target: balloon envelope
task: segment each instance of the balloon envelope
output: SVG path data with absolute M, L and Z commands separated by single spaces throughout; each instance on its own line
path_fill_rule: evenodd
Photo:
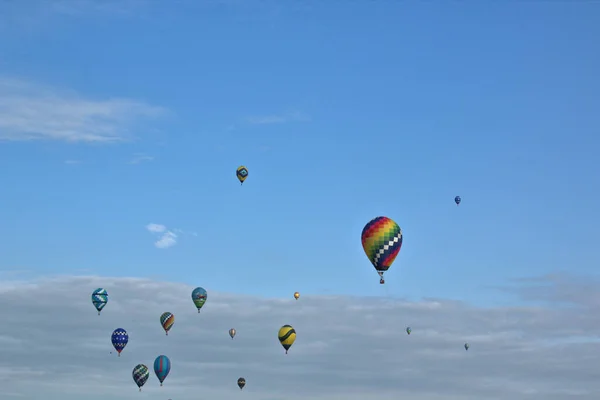
M 205 289 L 201 287 L 196 287 L 193 291 L 191 296 L 193 301 L 199 312 L 205 303 L 207 299 L 207 293 Z
M 135 382 L 140 389 L 140 392 L 142 387 L 145 384 L 149 377 L 149 371 L 147 366 L 143 364 L 138 364 L 133 370 L 132 374 L 134 382 Z
M 108 294 L 106 290 L 102 288 L 97 288 L 99 289 L 94 290 L 91 296 L 91 299 L 94 306 L 98 312 L 98 316 L 102 310 L 106 305 L 108 300 Z
M 162 387 L 163 382 L 169 374 L 171 368 L 171 364 L 169 358 L 164 355 L 160 355 L 155 359 L 154 366 L 154 371 Z
M 384 216 L 375 218 L 365 225 L 362 232 L 361 239 L 364 251 L 374 267 L 379 272 L 384 272 L 388 270 L 396 258 L 400 251 L 403 240 L 402 230 L 394 221 Z
M 119 328 L 114 331 L 113 332 L 111 336 L 111 341 L 113 345 L 113 346 L 120 356 L 121 351 L 124 349 L 128 342 L 128 338 L 129 338 L 127 333 L 124 329 L 120 328 Z

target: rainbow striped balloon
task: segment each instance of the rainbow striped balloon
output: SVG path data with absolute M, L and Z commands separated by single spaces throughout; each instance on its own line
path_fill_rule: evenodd
M 169 312 L 164 312 L 160 317 L 160 322 L 167 335 L 169 331 L 173 325 L 175 319 L 173 314 Z
M 368 223 L 363 229 L 361 238 L 364 251 L 374 267 L 378 271 L 380 276 L 383 276 L 383 272 L 387 271 L 399 253 L 402 245 L 403 237 L 401 228 L 392 219 L 385 217 L 376 217 Z

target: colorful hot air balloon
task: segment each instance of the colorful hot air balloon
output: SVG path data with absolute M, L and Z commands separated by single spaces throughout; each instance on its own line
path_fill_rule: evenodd
M 134 382 L 136 383 L 139 388 L 139 392 L 140 391 L 142 390 L 142 386 L 145 384 L 149 377 L 149 371 L 146 365 L 142 364 L 138 364 L 133 370 L 132 374 Z
M 454 200 L 457 206 L 461 203 L 461 198 L 460 196 L 456 196 Z
M 229 330 L 229 334 L 233 341 L 233 337 L 234 338 L 236 334 L 236 330 L 233 328 L 232 328 Z
M 407 334 L 410 335 L 412 330 L 410 329 L 412 328 L 408 327 L 406 329 Z
M 240 389 L 241 390 L 243 389 L 246 384 L 246 382 L 245 378 L 241 377 L 240 377 L 237 382 L 238 386 Z
M 392 220 L 386 217 L 377 217 L 370 221 L 363 229 L 361 237 L 363 248 L 367 256 L 379 274 L 381 284 L 385 283 L 383 276 L 384 272 L 388 270 L 399 253 L 403 242 L 403 237 L 401 228 Z
M 94 290 L 91 296 L 91 299 L 94 306 L 98 312 L 99 316 L 102 310 L 106 305 L 108 300 L 108 294 L 106 290 L 102 288 L 97 288 L 99 289 Z
M 466 344 L 465 342 L 464 347 L 467 352 L 468 350 L 470 347 L 470 346 L 467 342 Z
M 207 294 L 206 290 L 201 287 L 196 287 L 193 291 L 191 296 L 194 303 L 197 308 L 199 314 L 201 309 L 205 303 L 207 299 Z
M 163 382 L 169 374 L 171 368 L 171 364 L 169 358 L 163 355 L 159 355 L 155 360 L 154 365 L 154 370 L 156 375 L 159 380 L 161 386 L 163 386 Z
M 278 338 L 281 344 L 284 348 L 287 355 L 288 349 L 292 346 L 296 339 L 296 332 L 292 326 L 288 325 L 283 325 L 280 329 L 278 333 Z
M 299 299 L 300 295 L 300 293 L 299 292 L 295 292 L 294 294 L 294 298 L 297 300 Z
M 160 322 L 167 335 L 169 331 L 172 327 L 175 319 L 173 314 L 169 312 L 164 312 L 160 317 Z
M 237 168 L 236 175 L 242 185 L 248 176 L 248 170 L 245 166 L 241 166 Z
M 124 329 L 120 328 L 118 328 L 112 333 L 111 340 L 113 346 L 117 352 L 120 358 L 120 354 L 127 344 L 128 342 L 128 338 L 129 338 L 127 333 Z

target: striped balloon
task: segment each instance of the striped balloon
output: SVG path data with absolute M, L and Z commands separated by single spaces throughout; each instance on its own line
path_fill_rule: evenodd
M 138 364 L 133 370 L 132 374 L 134 382 L 136 383 L 139 388 L 140 392 L 142 387 L 145 384 L 149 377 L 149 371 L 146 365 L 142 364 Z
M 401 228 L 392 220 L 386 217 L 377 217 L 370 221 L 363 229 L 361 237 L 363 248 L 367 256 L 382 278 L 381 283 L 383 283 L 383 273 L 388 270 L 399 253 L 403 242 L 403 237 Z
M 91 299 L 94 306 L 97 310 L 99 315 L 104 307 L 106 306 L 108 299 L 108 294 L 106 290 L 102 288 L 97 288 L 99 289 L 94 290 L 91 296 Z
M 160 317 L 160 322 L 167 335 L 169 331 L 172 327 L 174 323 L 174 316 L 173 314 L 169 312 L 164 312 Z

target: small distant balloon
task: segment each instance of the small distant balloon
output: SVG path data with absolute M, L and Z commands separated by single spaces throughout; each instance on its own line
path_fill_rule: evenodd
M 412 331 L 410 327 L 407 327 L 406 330 L 407 334 L 410 335 Z
M 300 293 L 299 292 L 295 292 L 294 294 L 294 298 L 297 300 L 299 299 L 300 295 Z
M 467 352 L 470 347 L 469 343 L 465 343 L 464 346 L 464 347 Z
M 240 389 L 241 390 L 243 389 L 246 384 L 246 382 L 245 378 L 241 377 L 240 377 L 237 382 L 238 386 Z
M 390 267 L 399 253 L 402 246 L 403 236 L 401 228 L 392 219 L 381 216 L 375 218 L 366 224 L 362 231 L 361 238 L 363 248 L 367 256 L 378 273 L 380 277 L 380 283 L 384 285 L 384 274 Z
M 169 312 L 164 312 L 160 317 L 160 322 L 167 335 L 169 331 L 172 327 L 174 323 L 175 319 L 173 314 Z
M 100 315 L 102 310 L 106 305 L 108 300 L 108 294 L 106 290 L 102 288 L 97 288 L 99 289 L 94 290 L 91 296 L 91 298 L 92 302 L 98 313 L 98 315 Z
M 164 355 L 160 355 L 155 359 L 154 366 L 154 371 L 160 383 L 160 386 L 163 386 L 163 383 L 169 373 L 171 368 L 171 364 L 169 358 Z
M 248 176 L 248 169 L 244 166 L 239 166 L 236 171 L 236 176 L 242 185 Z
M 128 334 L 125 329 L 119 328 L 115 330 L 114 330 L 111 336 L 111 341 L 113 345 L 113 346 L 117 352 L 119 357 L 123 349 L 124 349 L 128 342 L 129 336 L 128 338 Z
M 207 293 L 205 289 L 201 287 L 196 287 L 193 291 L 191 296 L 194 303 L 197 308 L 199 314 L 201 309 L 205 303 L 207 299 Z
M 229 334 L 232 339 L 234 338 L 236 334 L 236 330 L 233 328 L 232 327 L 229 331 Z
M 296 339 L 296 332 L 294 328 L 290 325 L 285 325 L 280 328 L 278 334 L 278 338 L 282 346 L 285 350 L 286 354 L 295 341 Z
M 142 390 L 142 386 L 145 384 L 149 377 L 149 371 L 147 366 L 143 364 L 138 364 L 133 370 L 132 374 L 134 382 L 136 383 L 139 388 L 139 392 L 140 391 Z
M 461 198 L 460 196 L 456 196 L 454 200 L 457 206 L 461 203 Z

